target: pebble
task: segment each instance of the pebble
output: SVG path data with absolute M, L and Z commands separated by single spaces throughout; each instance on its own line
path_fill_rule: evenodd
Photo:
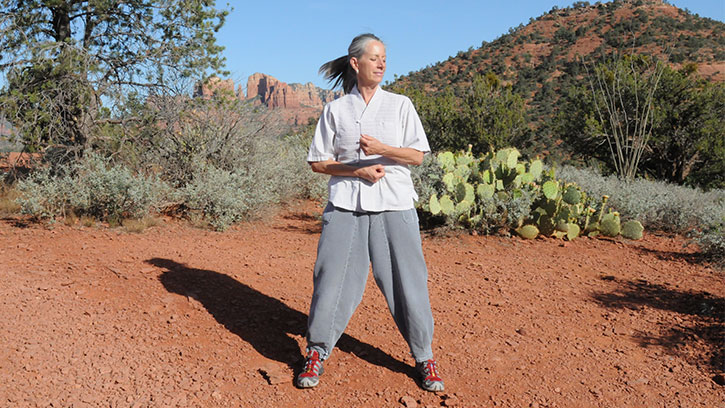
M 412 397 L 406 395 L 400 398 L 400 401 L 403 406 L 409 408 L 417 408 L 418 406 L 416 400 Z

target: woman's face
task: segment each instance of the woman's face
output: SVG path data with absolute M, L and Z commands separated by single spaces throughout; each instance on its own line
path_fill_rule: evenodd
M 359 58 L 352 57 L 350 61 L 351 65 L 357 72 L 357 78 L 359 86 L 376 86 L 382 82 L 386 67 L 386 60 L 385 47 L 381 42 L 373 40 L 367 44 L 365 53 Z

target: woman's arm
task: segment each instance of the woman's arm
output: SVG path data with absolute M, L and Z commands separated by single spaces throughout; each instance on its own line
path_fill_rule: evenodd
M 422 163 L 424 156 L 424 152 L 408 147 L 395 147 L 387 145 L 381 142 L 373 137 L 363 134 L 360 139 L 360 144 L 361 148 L 366 155 L 380 155 L 391 159 L 399 163 L 409 165 L 419 165 Z
M 310 166 L 314 172 L 337 176 L 358 177 L 362 178 L 373 183 L 379 181 L 385 174 L 384 165 L 378 164 L 362 167 L 356 167 L 344 164 L 334 160 L 328 159 L 329 160 L 314 162 L 310 162 Z

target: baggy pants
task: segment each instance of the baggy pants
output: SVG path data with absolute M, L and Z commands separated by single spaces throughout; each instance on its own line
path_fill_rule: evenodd
M 323 360 L 329 356 L 362 298 L 371 261 L 375 281 L 385 297 L 390 311 L 397 326 L 410 348 L 411 353 L 417 362 L 433 358 L 431 346 L 434 326 L 427 285 L 427 270 L 423 255 L 416 209 L 370 213 L 348 211 L 336 208 L 329 204 L 323 213 L 323 228 L 318 245 L 317 258 L 314 269 L 314 287 L 308 322 L 307 350 L 317 350 Z

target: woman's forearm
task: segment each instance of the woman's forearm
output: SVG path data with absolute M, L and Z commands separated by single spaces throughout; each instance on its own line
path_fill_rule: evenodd
M 406 147 L 395 147 L 389 146 L 379 154 L 402 164 L 411 165 L 420 165 L 422 162 L 424 157 L 424 153 L 415 149 Z
M 381 179 L 385 174 L 384 166 L 380 164 L 376 164 L 363 167 L 350 166 L 334 160 L 328 159 L 328 160 L 316 162 L 310 162 L 310 165 L 313 171 L 319 173 L 336 176 L 359 177 L 374 183 Z
M 415 149 L 407 147 L 395 147 L 382 143 L 377 139 L 368 135 L 362 134 L 360 140 L 360 144 L 361 148 L 366 155 L 379 155 L 393 160 L 400 164 L 413 165 L 419 165 L 423 162 L 424 153 Z

